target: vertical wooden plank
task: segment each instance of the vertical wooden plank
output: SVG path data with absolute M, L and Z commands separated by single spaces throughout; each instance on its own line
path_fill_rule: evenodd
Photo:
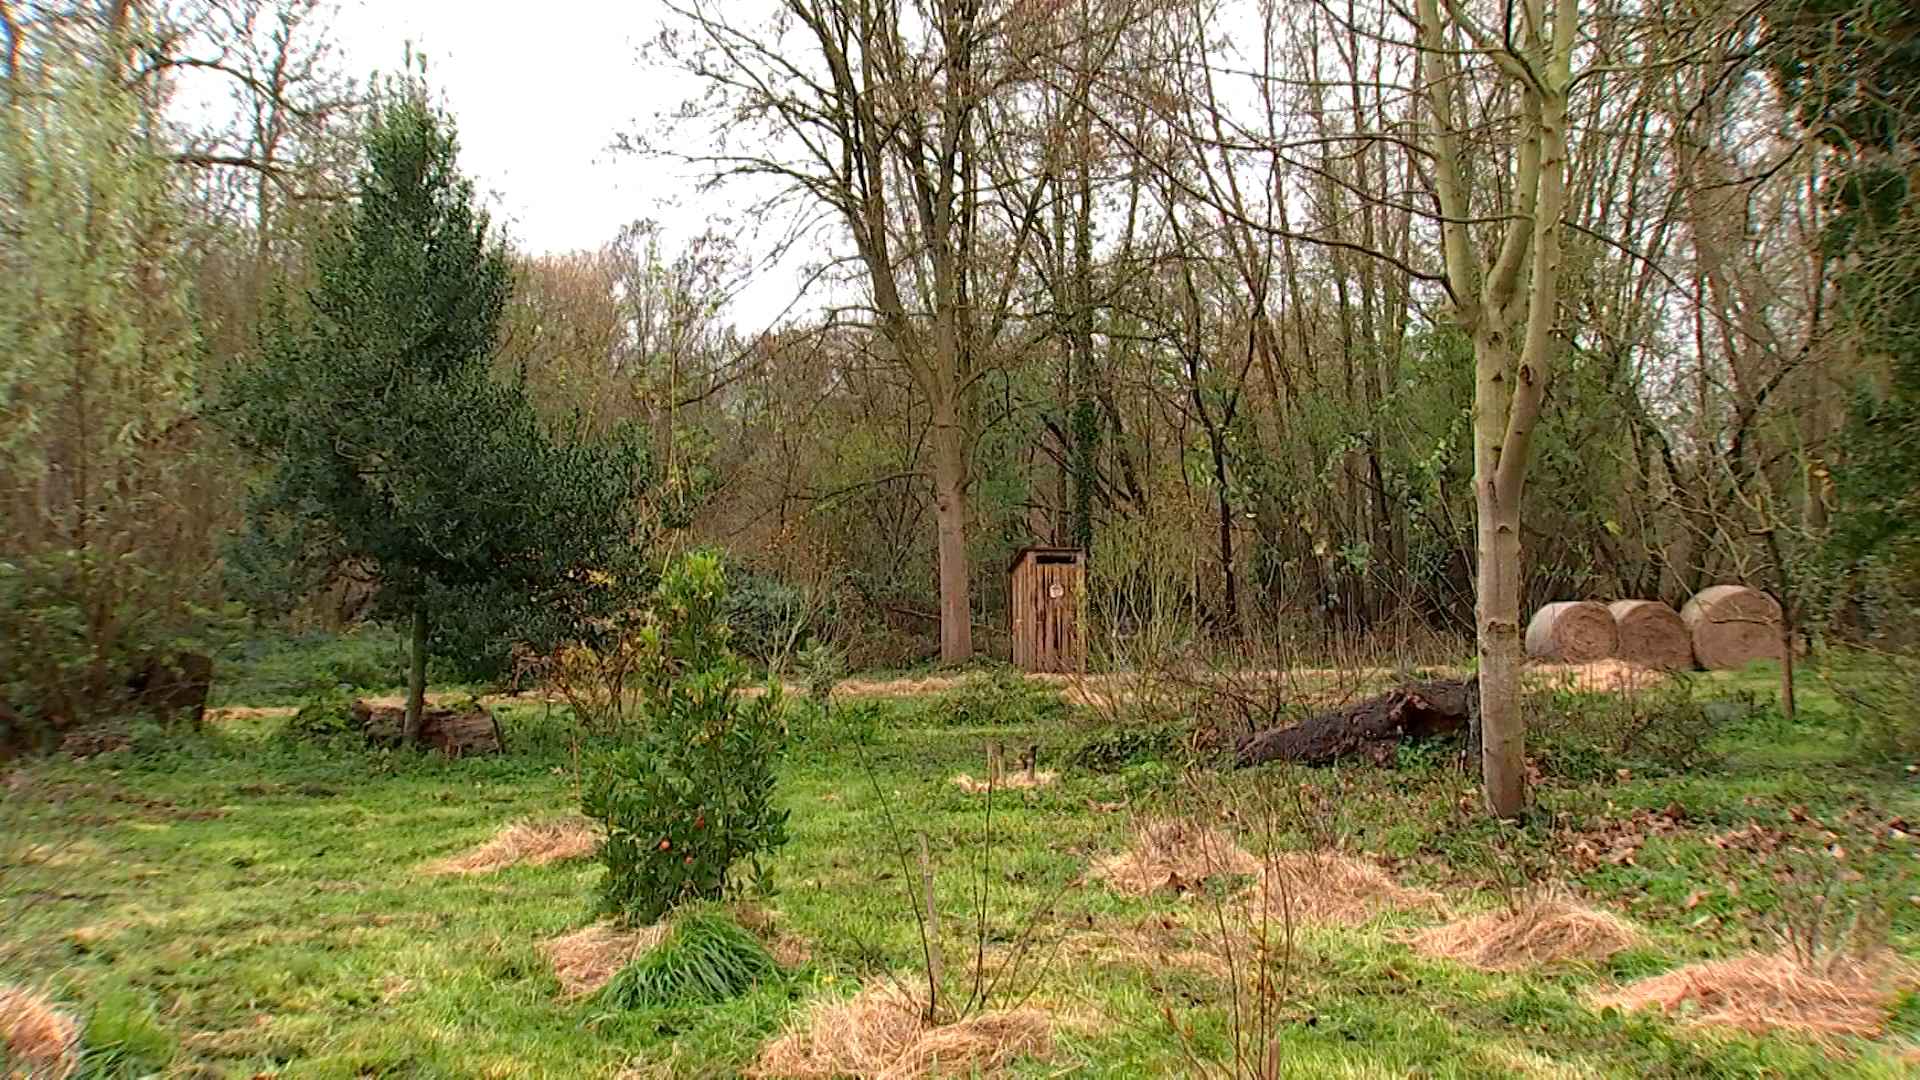
M 1016 560 L 1010 575 L 1009 610 L 1012 663 L 1019 669 L 1026 669 L 1028 661 L 1024 645 L 1025 617 L 1023 606 L 1023 585 L 1026 561 L 1024 557 Z
M 1029 600 L 1033 564 L 1030 556 L 1023 556 L 1015 564 L 1010 602 L 1014 624 L 1013 652 L 1015 666 L 1023 670 L 1032 670 L 1034 661 L 1032 644 L 1033 624 L 1031 607 Z
M 1043 567 L 1043 575 L 1040 585 L 1040 603 L 1043 614 L 1043 632 L 1041 640 L 1041 661 L 1043 670 L 1051 672 L 1057 668 L 1057 644 L 1056 640 L 1057 626 L 1055 607 L 1052 590 L 1056 583 L 1057 567 L 1050 563 Z

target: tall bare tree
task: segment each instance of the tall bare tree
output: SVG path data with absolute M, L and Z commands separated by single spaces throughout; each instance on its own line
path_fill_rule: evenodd
M 1555 354 L 1567 181 L 1568 117 L 1577 12 L 1576 0 L 1524 0 L 1498 13 L 1503 25 L 1486 26 L 1459 0 L 1417 0 L 1417 20 L 1428 121 L 1424 135 L 1430 148 L 1451 319 L 1472 338 L 1475 358 L 1473 429 L 1477 554 L 1476 633 L 1480 667 L 1482 758 L 1487 808 L 1498 817 L 1513 817 L 1525 808 L 1524 718 L 1520 700 L 1522 565 L 1520 512 L 1530 449 Z M 1496 252 L 1488 263 L 1474 234 L 1484 203 L 1476 203 L 1468 186 L 1467 139 L 1487 125 L 1462 113 L 1473 99 L 1515 102 L 1512 115 L 1500 118 L 1514 141 Z M 1482 60 L 1481 75 L 1496 80 L 1496 86 L 1472 88 L 1465 76 L 1467 56 Z M 1470 175 L 1488 176 L 1485 165 Z
M 662 38 L 667 51 L 710 92 L 708 116 L 764 118 L 766 141 L 744 149 L 738 132 L 723 136 L 712 152 L 686 155 L 719 177 L 768 177 L 812 211 L 825 211 L 851 239 L 869 299 L 869 312 L 893 362 L 906 371 L 929 415 L 928 440 L 938 558 L 941 657 L 951 663 L 973 654 L 968 538 L 970 454 L 977 423 L 976 385 L 1006 324 L 1017 251 L 1038 223 L 1031 203 L 1014 223 L 989 236 L 979 140 L 986 101 L 1023 72 L 1015 53 L 1021 40 L 1010 32 L 1029 13 L 1022 5 L 966 0 L 782 0 L 765 21 L 753 23 L 734 5 L 695 1 L 669 6 L 681 24 Z

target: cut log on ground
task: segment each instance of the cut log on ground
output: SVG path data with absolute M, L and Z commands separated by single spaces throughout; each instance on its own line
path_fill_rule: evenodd
M 429 705 L 422 712 L 419 740 L 421 745 L 437 749 L 450 757 L 503 752 L 503 747 L 498 724 L 491 711 L 475 703 L 469 709 Z M 351 714 L 365 733 L 369 742 L 380 745 L 397 745 L 401 742 L 405 715 L 405 706 L 376 705 L 363 699 L 354 701 Z
M 1756 660 L 1782 658 L 1781 610 L 1777 602 L 1766 593 L 1740 585 L 1724 584 L 1704 589 L 1687 602 L 1680 613 L 1691 635 L 1694 654 L 1702 666 L 1710 670 L 1732 670 L 1741 668 Z
M 1260 732 L 1238 742 L 1236 763 L 1245 767 L 1278 759 L 1312 765 L 1329 764 L 1339 759 L 1360 756 L 1384 763 L 1397 745 L 1466 731 L 1479 695 L 1477 679 L 1414 683 L 1310 718 L 1294 726 Z
M 1617 628 L 1618 642 L 1617 658 L 1639 665 L 1660 670 L 1673 671 L 1690 669 L 1694 663 L 1691 636 L 1683 619 L 1671 606 L 1659 601 L 1630 599 L 1616 601 L 1608 606 Z
M 185 716 L 196 729 L 203 723 L 212 677 L 212 659 L 204 654 L 183 652 L 174 654 L 157 653 L 146 656 L 126 683 L 136 705 L 152 714 L 157 721 L 170 725 L 177 717 Z
M 1588 601 L 1564 601 L 1546 604 L 1536 612 L 1528 626 L 1525 643 L 1528 654 L 1535 658 L 1568 663 L 1586 663 L 1612 657 L 1618 645 L 1617 632 L 1612 615 L 1605 605 Z

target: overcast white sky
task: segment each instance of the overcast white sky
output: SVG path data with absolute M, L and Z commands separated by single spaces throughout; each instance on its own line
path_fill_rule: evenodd
M 648 0 L 551 0 L 543 4 L 507 4 L 486 0 L 343 0 L 334 37 L 344 68 L 358 78 L 400 68 L 408 41 L 428 58 L 428 80 L 459 125 L 462 164 L 522 250 L 538 253 L 596 248 L 612 240 L 622 226 L 646 216 L 664 223 L 669 244 L 698 232 L 709 214 L 732 209 L 727 200 L 695 194 L 693 179 L 668 164 L 610 150 L 616 135 L 645 127 L 656 111 L 670 108 L 687 94 L 684 82 L 645 66 L 640 49 L 659 29 L 660 8 Z M 733 306 L 742 330 L 756 329 L 779 314 L 798 289 L 800 268 L 792 262 L 760 274 Z

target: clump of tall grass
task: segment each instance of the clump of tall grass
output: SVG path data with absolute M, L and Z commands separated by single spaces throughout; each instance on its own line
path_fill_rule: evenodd
M 777 961 L 759 940 L 718 910 L 700 909 L 678 915 L 660 943 L 617 974 L 599 994 L 598 1003 L 611 1008 L 632 1009 L 711 1004 L 737 997 L 781 974 Z

